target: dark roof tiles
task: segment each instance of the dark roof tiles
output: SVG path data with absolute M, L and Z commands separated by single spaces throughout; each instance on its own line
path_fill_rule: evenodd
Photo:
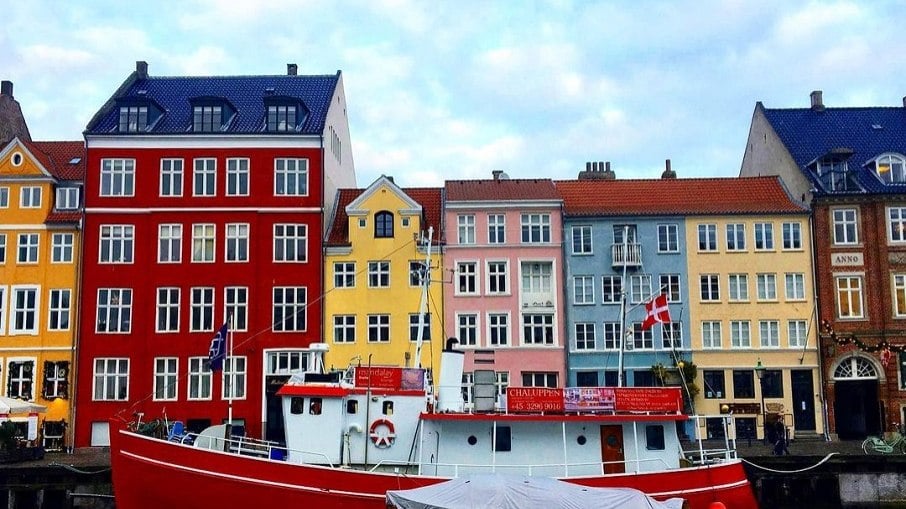
M 484 180 L 448 180 L 445 184 L 446 200 L 450 202 L 463 201 L 511 201 L 560 200 L 561 198 L 551 179 L 488 179 Z
M 442 214 L 443 194 L 444 190 L 440 188 L 401 188 L 403 192 L 422 206 L 422 211 L 425 227 L 434 226 L 434 243 L 443 243 L 443 219 Z M 348 216 L 346 212 L 346 207 L 363 193 L 366 189 L 339 189 L 336 205 L 336 212 L 326 244 L 328 246 L 342 246 L 349 245 Z

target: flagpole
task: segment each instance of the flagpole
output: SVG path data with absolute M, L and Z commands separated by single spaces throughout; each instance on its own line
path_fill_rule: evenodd
M 619 344 L 618 359 L 618 387 L 623 387 L 624 383 L 624 344 L 628 336 L 626 328 L 626 301 L 628 249 L 628 236 L 629 226 L 624 224 L 623 231 L 623 251 L 622 255 L 623 271 L 621 283 L 621 307 L 620 311 L 621 315 Z
M 233 347 L 234 326 L 232 313 L 227 316 L 227 322 L 229 326 L 228 332 L 229 336 L 229 352 L 228 359 L 230 368 L 228 378 L 229 382 L 228 405 L 228 424 L 229 428 L 232 428 L 233 418 L 233 412 L 234 378 L 233 374 L 234 370 Z

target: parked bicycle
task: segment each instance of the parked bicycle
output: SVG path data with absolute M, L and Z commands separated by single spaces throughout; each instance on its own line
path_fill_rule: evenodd
M 888 439 L 872 436 L 865 439 L 861 445 L 865 454 L 906 454 L 906 436 L 897 433 L 892 438 Z

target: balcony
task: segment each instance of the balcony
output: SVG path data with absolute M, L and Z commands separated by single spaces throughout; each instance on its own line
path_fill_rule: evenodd
M 635 243 L 621 244 L 612 244 L 612 266 L 620 268 L 624 267 L 640 267 L 642 264 L 642 248 L 641 244 Z

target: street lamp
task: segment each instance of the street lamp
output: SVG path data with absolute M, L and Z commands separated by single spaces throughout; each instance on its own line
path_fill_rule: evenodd
M 764 377 L 766 369 L 762 364 L 759 358 L 755 367 L 754 370 L 759 382 L 761 397 L 761 410 L 763 425 L 763 439 L 767 442 L 767 426 L 765 409 L 764 402 Z

